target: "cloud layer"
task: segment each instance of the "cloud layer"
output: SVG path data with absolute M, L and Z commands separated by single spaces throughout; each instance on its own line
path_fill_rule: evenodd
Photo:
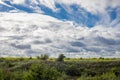
M 120 23 L 120 4 L 119 6 L 120 1 L 118 0 L 89 0 L 69 0 L 71 1 L 65 0 L 19 0 L 1 0 L 0 3 L 0 11 L 5 12 L 23 12 L 34 13 L 38 13 L 48 15 L 54 17 L 58 19 L 74 21 L 75 22 L 82 26 L 93 27 L 97 25 L 103 25 L 109 27 L 109 26 L 111 27 L 120 26 L 119 21 Z
M 17 57 L 24 56 L 28 57 L 31 56 L 37 56 L 41 54 L 48 54 L 52 57 L 57 57 L 59 53 L 60 54 L 62 53 L 69 57 L 120 57 L 120 5 L 120 1 L 118 0 L 68 0 L 15 0 L 0 0 L 0 51 L 0 56 L 19 56 Z
M 66 8 L 69 8 L 71 4 L 72 6 L 74 4 L 78 5 L 78 6 L 83 8 L 90 12 L 95 13 L 101 12 L 102 14 L 104 12 L 105 13 L 107 8 L 113 8 L 120 7 L 120 3 L 119 5 L 120 1 L 118 0 L 98 0 L 100 1 L 94 0 L 90 0 L 92 1 L 86 0 L 69 0 L 71 1 L 63 0 L 19 0 L 21 1 L 17 0 L 1 0 L 0 3 L 0 4 L 4 4 L 5 5 L 4 1 L 5 2 L 6 2 L 7 5 L 9 2 L 9 6 L 10 4 L 21 5 L 27 6 L 32 8 L 33 7 L 37 7 L 37 5 L 43 5 L 53 10 L 54 11 L 58 10 L 56 8 L 58 7 L 56 5 L 57 3 L 62 5 L 66 5 Z
M 75 25 L 74 22 L 70 21 L 62 21 L 46 15 L 39 14 L 19 13 L 0 13 L 0 51 L 0 56 L 28 56 L 26 57 L 33 56 L 37 56 L 41 54 L 48 54 L 52 57 L 57 57 L 59 53 L 60 54 L 63 53 L 68 57 L 101 57 L 99 56 L 106 57 L 119 57 L 120 55 L 120 31 L 119 33 L 120 28 L 118 27 L 108 27 L 99 25 L 92 28 L 84 27 L 78 26 L 80 25 Z

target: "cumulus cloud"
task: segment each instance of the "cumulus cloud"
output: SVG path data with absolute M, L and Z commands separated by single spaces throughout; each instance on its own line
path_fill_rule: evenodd
M 27 4 L 25 5 L 30 4 L 32 6 L 38 5 L 41 4 L 45 6 L 50 8 L 51 9 L 55 11 L 57 10 L 56 7 L 56 3 L 60 4 L 64 4 L 68 6 L 75 4 L 79 5 L 79 6 L 84 8 L 88 11 L 95 13 L 100 12 L 105 12 L 106 8 L 111 7 L 111 8 L 120 7 L 119 2 L 120 4 L 120 1 L 118 0 L 98 0 L 100 1 L 94 0 L 89 0 L 91 1 L 87 0 L 69 0 L 71 1 L 65 0 L 10 0 L 10 2 L 14 4 L 19 4 L 23 5 Z M 3 3 L 2 1 L 7 1 L 5 0 L 3 0 L 1 1 L 0 0 L 0 3 Z
M 27 44 L 17 44 L 17 45 L 13 43 L 12 45 L 11 43 L 11 46 L 19 49 L 30 49 L 31 47 L 31 45 Z
M 0 3 L 1 4 L 5 6 L 10 7 L 17 9 L 14 5 L 27 7 L 27 9 L 36 10 L 33 12 L 39 12 L 43 14 L 33 13 L 32 14 L 26 13 L 0 13 L 0 48 L 2 51 L 0 52 L 0 56 L 37 56 L 41 54 L 48 54 L 52 57 L 57 57 L 59 53 L 60 54 L 62 53 L 69 57 L 101 57 L 99 56 L 106 57 L 119 57 L 120 53 L 120 13 L 120 4 L 119 6 L 120 1 L 118 0 L 68 0 L 17 0 L 1 0 Z M 74 21 L 69 21 L 69 19 L 66 21 L 62 21 L 52 17 L 49 17 L 52 15 L 43 15 L 46 13 L 40 9 L 44 6 L 45 6 L 47 10 L 51 9 L 55 14 L 61 12 L 63 7 L 63 9 L 68 13 L 65 13 L 67 17 L 69 17 Z M 97 16 L 99 20 L 97 22 L 92 28 L 88 28 L 88 26 L 75 24 L 76 19 L 83 21 L 82 23 L 89 23 L 90 20 L 93 25 L 93 22 L 97 20 L 92 18 L 95 17 Z M 10 1 L 10 5 L 2 1 Z M 60 6 L 62 7 L 58 7 L 58 5 Z
M 69 57 L 101 57 L 99 56 L 106 57 L 118 57 L 120 50 L 120 36 L 119 38 L 120 33 L 119 32 L 120 28 L 118 27 L 107 27 L 102 25 L 96 26 L 92 28 L 78 26 L 74 25 L 74 23 L 70 21 L 62 21 L 46 15 L 38 14 L 18 13 L 0 13 L 1 16 L 0 21 L 0 29 L 3 31 L 0 31 L 0 49 L 2 50 L 0 53 L 1 56 L 36 56 L 42 54 L 48 54 L 52 57 L 56 57 L 59 55 L 58 54 L 62 53 Z
M 17 4 L 21 4 L 25 3 L 26 0 L 12 0 L 12 3 Z
M 64 4 L 69 6 L 75 4 L 79 5 L 79 6 L 84 8 L 88 11 L 95 13 L 100 12 L 105 12 L 106 10 L 106 8 L 111 7 L 111 8 L 120 7 L 119 2 L 120 4 L 120 1 L 118 0 L 98 0 L 100 1 L 94 0 L 90 0 L 92 1 L 86 0 L 69 0 L 71 1 L 63 0 L 38 0 L 48 7 L 52 9 L 55 9 L 55 3 L 57 3 Z
M 86 0 L 1 0 L 0 3 L 0 4 L 4 5 L 1 10 L 3 11 L 16 12 L 28 12 L 32 13 L 37 12 L 35 13 L 45 14 L 58 18 L 62 19 L 71 20 L 81 25 L 82 26 L 87 26 L 91 27 L 102 24 L 103 25 L 108 27 L 112 26 L 113 27 L 118 26 L 116 27 L 120 26 L 120 14 L 119 16 L 120 10 L 120 1 L 118 0 Z

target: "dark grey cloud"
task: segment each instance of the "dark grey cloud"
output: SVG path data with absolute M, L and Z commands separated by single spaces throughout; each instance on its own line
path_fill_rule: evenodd
M 7 30 L 6 29 L 2 27 L 0 27 L 0 32 Z
M 36 44 L 45 44 L 52 43 L 52 40 L 48 39 L 43 39 L 45 40 L 35 40 L 31 43 Z
M 86 45 L 84 43 L 77 41 L 73 41 L 75 42 L 71 42 L 70 44 L 75 47 L 84 47 Z
M 102 44 L 105 45 L 109 46 L 112 45 L 120 45 L 120 40 L 110 39 L 109 38 L 107 39 L 108 38 L 98 36 L 96 40 Z
M 13 44 L 15 43 L 11 44 L 12 47 L 16 47 L 15 48 L 24 50 L 25 49 L 31 49 L 31 45 L 27 44 Z

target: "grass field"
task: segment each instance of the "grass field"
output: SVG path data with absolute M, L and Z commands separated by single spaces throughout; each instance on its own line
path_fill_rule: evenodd
M 29 57 L 31 58 L 0 58 L 0 80 L 120 80 L 120 59 L 118 58 L 64 58 L 64 61 L 57 61 L 57 59 L 53 58 L 49 58 L 44 60 L 40 58 L 35 58 Z

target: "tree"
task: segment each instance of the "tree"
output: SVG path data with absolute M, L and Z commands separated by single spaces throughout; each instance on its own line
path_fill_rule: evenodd
M 62 61 L 60 62 L 64 61 L 65 56 L 63 55 L 65 54 L 60 54 L 57 59 L 57 61 Z
M 30 55 L 29 59 L 31 60 L 32 58 Z
M 46 60 L 50 57 L 46 54 L 43 54 L 45 55 L 41 54 L 40 59 L 42 60 Z
M 42 54 L 39 56 L 37 56 L 37 59 L 44 60 L 46 60 L 50 57 L 46 54 Z

